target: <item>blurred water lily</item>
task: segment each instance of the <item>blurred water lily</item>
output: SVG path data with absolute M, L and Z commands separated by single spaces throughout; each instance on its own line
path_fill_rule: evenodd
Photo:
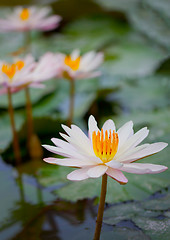
M 11 92 L 16 92 L 28 86 L 36 88 L 41 88 L 45 86 L 42 83 L 43 81 L 48 80 L 60 74 L 61 70 L 61 56 L 59 55 L 56 56 L 55 54 L 49 52 L 45 54 L 38 60 L 40 61 L 35 62 L 34 58 L 30 55 L 28 55 L 24 58 L 16 59 L 12 63 L 8 63 L 4 61 L 0 61 L 0 95 L 7 93 L 7 88 L 9 87 Z
M 12 92 L 16 92 L 28 85 L 30 84 L 29 73 L 34 69 L 36 62 L 35 64 L 34 58 L 30 55 L 28 55 L 24 58 L 16 59 L 11 63 L 4 61 L 0 61 L 0 94 L 4 94 L 7 92 L 7 88 L 10 88 L 11 93 Z
M 61 17 L 57 15 L 47 16 L 51 13 L 51 8 L 49 7 L 45 7 L 39 8 L 34 6 L 31 7 L 16 7 L 13 12 L 4 19 L 0 19 L 0 32 L 21 31 L 26 31 L 35 30 L 46 31 L 51 30 L 57 27 L 58 26 L 60 21 L 61 21 Z
M 115 123 L 111 120 L 107 120 L 104 124 L 101 130 L 97 127 L 97 123 L 94 117 L 90 115 L 89 122 L 89 138 L 84 134 L 79 127 L 71 124 L 71 128 L 64 125 L 61 125 L 68 135 L 61 133 L 59 134 L 68 142 L 55 138 L 50 139 L 56 146 L 43 145 L 47 150 L 65 157 L 66 158 L 45 158 L 44 161 L 52 164 L 56 164 L 64 166 L 76 167 L 81 168 L 70 173 L 67 177 L 69 180 L 78 181 L 90 178 L 98 178 L 106 173 L 109 176 L 122 184 L 126 184 L 128 180 L 121 171 L 138 174 L 150 174 L 159 173 L 164 171 L 168 168 L 162 165 L 158 165 L 146 163 L 133 163 L 140 159 L 154 154 L 164 149 L 169 144 L 161 142 L 150 144 L 145 144 L 138 146 L 148 135 L 149 131 L 146 127 L 143 128 L 134 134 L 132 121 L 128 122 L 124 125 L 116 132 Z
M 62 71 L 62 55 L 60 54 L 56 54 L 49 52 L 47 52 L 42 56 L 36 64 L 33 70 L 30 74 L 29 77 L 32 81 L 31 87 L 43 87 L 45 86 L 42 84 L 42 82 L 55 77 L 55 78 L 60 76 Z
M 100 52 L 98 53 L 91 51 L 87 53 L 82 56 L 80 56 L 80 51 L 77 49 L 76 49 L 69 55 L 63 55 L 63 76 L 65 76 L 67 78 L 75 79 L 79 79 L 90 78 L 98 76 L 101 74 L 100 71 L 95 71 L 101 64 L 103 61 L 103 53 Z

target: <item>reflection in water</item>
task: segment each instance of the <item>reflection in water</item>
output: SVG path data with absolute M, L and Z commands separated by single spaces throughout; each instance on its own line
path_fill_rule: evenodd
M 13 168 L 2 162 L 2 159 L 0 162 L 0 170 L 1 182 L 6 182 L 6 188 L 2 195 L 1 202 L 6 209 L 5 216 L 1 215 L 0 220 L 0 240 L 6 240 L 11 239 L 15 240 L 56 239 L 67 239 L 71 236 L 75 236 L 75 239 L 83 239 L 78 233 L 84 231 L 89 235 L 91 231 L 91 237 L 93 234 L 95 223 L 96 210 L 93 204 L 93 201 L 85 200 L 79 201 L 75 203 L 72 203 L 54 199 L 57 197 L 52 195 L 38 183 L 37 175 L 38 167 L 36 162 L 36 168 L 32 162 L 28 163 L 24 166 L 17 168 Z M 0 208 L 3 208 L 1 203 Z M 11 197 L 9 198 L 9 192 Z

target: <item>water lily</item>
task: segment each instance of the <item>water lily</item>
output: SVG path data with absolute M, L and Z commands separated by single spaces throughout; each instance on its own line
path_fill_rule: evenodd
M 0 19 L 0 32 L 21 31 L 26 31 L 35 30 L 46 31 L 51 30 L 57 27 L 58 26 L 60 21 L 61 21 L 61 17 L 57 15 L 55 15 L 49 16 L 50 12 L 51 12 L 51 8 L 47 7 L 43 7 L 41 8 L 33 6 L 31 7 L 16 7 L 13 12 L 4 18 L 5 19 Z
M 35 66 L 35 62 L 33 57 L 30 55 L 28 55 L 24 58 L 22 58 L 14 59 L 13 62 L 0 61 L 0 94 L 4 94 L 7 93 L 7 90 L 9 87 L 11 92 L 16 92 L 28 85 L 30 84 L 29 73 L 33 70 Z
M 31 87 L 44 87 L 43 82 L 50 79 L 55 78 L 60 76 L 62 71 L 62 58 L 61 54 L 55 54 L 51 52 L 48 52 L 41 56 L 38 62 L 36 62 L 36 64 L 33 70 L 30 74 L 29 77 L 32 81 Z
M 63 55 L 63 76 L 73 79 L 79 79 L 90 78 L 98 76 L 101 74 L 100 71 L 96 71 L 96 69 L 100 66 L 103 61 L 103 53 L 100 52 L 98 53 L 91 51 L 81 56 L 80 55 L 80 50 L 76 49 L 69 55 Z
M 101 73 L 100 71 L 96 71 L 96 69 L 100 66 L 103 61 L 103 53 L 100 52 L 98 53 L 91 51 L 81 56 L 80 55 L 80 50 L 76 49 L 69 55 L 62 54 L 62 69 L 61 76 L 69 80 L 70 82 L 70 89 L 69 112 L 68 123 L 66 123 L 70 126 L 73 120 L 74 114 L 74 108 L 75 88 L 75 80 L 91 78 L 99 76 Z
M 50 157 L 43 160 L 48 163 L 79 168 L 81 168 L 70 173 L 67 177 L 69 180 L 78 181 L 90 178 L 98 178 L 105 174 L 106 174 L 121 184 L 125 184 L 129 181 L 121 171 L 138 174 L 150 174 L 159 173 L 164 171 L 168 168 L 166 166 L 147 163 L 136 163 L 137 160 L 141 159 L 154 154 L 164 149 L 168 143 L 160 142 L 157 143 L 138 145 L 148 136 L 149 130 L 145 127 L 135 133 L 133 130 L 133 121 L 128 122 L 116 131 L 115 125 L 112 120 L 107 120 L 104 124 L 101 130 L 97 127 L 97 123 L 94 117 L 90 115 L 89 120 L 89 135 L 88 137 L 82 132 L 80 128 L 74 125 L 70 128 L 64 125 L 61 125 L 67 134 L 60 133 L 61 135 L 66 141 L 55 138 L 50 139 L 56 146 L 42 145 L 48 150 L 56 154 L 58 154 L 64 157 L 63 159 Z

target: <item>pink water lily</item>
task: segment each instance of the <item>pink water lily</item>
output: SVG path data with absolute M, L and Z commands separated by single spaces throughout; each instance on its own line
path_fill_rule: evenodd
M 7 92 L 7 88 L 10 88 L 11 92 L 16 92 L 23 88 L 31 83 L 31 82 L 28 76 L 29 76 L 30 72 L 32 72 L 36 64 L 34 58 L 30 55 L 25 56 L 27 57 L 22 58 L 18 58 L 13 60 L 13 62 L 0 61 L 0 95 L 4 94 Z
M 101 73 L 100 71 L 96 71 L 97 68 L 102 64 L 103 60 L 103 53 L 99 52 L 100 53 L 97 53 L 93 51 L 88 52 L 85 54 L 81 56 L 80 54 L 80 50 L 76 49 L 69 55 L 64 55 L 63 53 L 63 76 L 67 76 L 72 79 L 77 79 L 92 78 L 100 75 Z
M 57 27 L 58 27 L 60 20 L 61 22 L 61 17 L 57 15 L 48 16 L 50 15 L 51 9 L 52 8 L 46 7 L 39 8 L 34 6 L 30 7 L 16 7 L 11 14 L 10 14 L 3 19 L 0 19 L 0 32 L 21 31 L 26 31 L 35 30 L 46 31 L 51 30 Z
M 30 55 L 25 56 L 27 57 L 14 59 L 12 63 L 11 63 L 4 61 L 0 61 L 0 95 L 5 94 L 6 94 L 7 90 L 7 88 L 10 88 L 10 91 L 14 93 L 26 87 L 27 86 L 35 88 L 42 88 L 46 86 L 41 82 L 43 82 L 59 75 L 61 71 L 61 56 L 48 52 L 47 52 L 38 60 L 40 61 L 35 61 L 33 57 Z
M 148 135 L 149 130 L 145 127 L 135 133 L 133 130 L 133 122 L 129 121 L 116 131 L 115 125 L 112 120 L 107 120 L 104 124 L 101 130 L 97 127 L 97 123 L 94 117 L 90 115 L 89 120 L 89 136 L 87 137 L 80 128 L 74 125 L 70 128 L 64 125 L 61 125 L 67 134 L 59 133 L 66 141 L 55 138 L 51 139 L 55 146 L 43 145 L 47 150 L 64 157 L 63 159 L 50 157 L 44 159 L 47 163 L 56 164 L 63 166 L 81 168 L 68 174 L 67 179 L 75 181 L 79 181 L 90 178 L 98 178 L 106 173 L 109 176 L 121 184 L 125 184 L 129 181 L 121 171 L 138 174 L 153 174 L 162 172 L 166 170 L 166 166 L 147 163 L 136 163 L 137 160 L 157 153 L 165 148 L 169 144 L 162 142 L 139 145 Z
M 36 64 L 33 70 L 29 75 L 27 78 L 29 78 L 32 82 L 30 86 L 33 87 L 44 87 L 43 82 L 50 79 L 55 78 L 60 76 L 62 71 L 62 58 L 61 54 L 56 54 L 49 52 L 47 52 L 42 56 Z

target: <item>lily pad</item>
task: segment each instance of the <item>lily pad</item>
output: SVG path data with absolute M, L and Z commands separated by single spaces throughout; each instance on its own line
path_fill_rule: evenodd
M 149 111 L 155 109 L 162 108 L 170 105 L 170 84 L 169 79 L 168 77 L 160 76 L 154 76 L 150 77 L 144 78 L 139 78 L 136 83 L 135 81 L 128 84 L 124 85 L 120 91 L 116 93 L 111 93 L 107 98 L 109 101 L 114 103 L 115 100 L 121 103 L 121 107 L 122 109 L 126 109 L 126 111 L 136 111 L 134 110 L 143 111 Z M 113 81 L 114 83 L 114 78 Z
M 104 221 L 106 224 L 119 226 L 123 221 L 127 221 L 129 220 L 133 222 L 137 228 L 138 228 L 143 232 L 149 237 L 152 239 L 159 239 L 164 238 L 162 239 L 168 240 L 170 220 L 166 217 L 169 212 L 167 211 L 169 208 L 167 201 L 170 200 L 169 195 L 169 194 L 165 193 L 164 192 L 165 196 L 163 195 L 158 198 L 152 199 L 146 199 L 145 201 L 139 202 L 127 202 L 123 204 L 117 204 L 111 207 L 109 207 L 105 210 L 104 217 Z M 165 207 L 163 207 L 164 205 L 165 203 Z

